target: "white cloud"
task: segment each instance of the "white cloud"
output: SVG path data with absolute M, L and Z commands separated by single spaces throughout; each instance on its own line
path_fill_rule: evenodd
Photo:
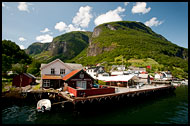
M 91 8 L 93 7 L 87 6 L 83 7 L 80 7 L 80 8 L 75 17 L 73 18 L 72 23 L 78 27 L 78 26 L 83 27 L 88 27 L 88 25 L 92 17 L 93 17 L 91 13 L 89 12 L 93 9 Z
M 120 15 L 119 16 L 120 13 L 125 11 L 125 9 L 119 6 L 117 9 L 108 11 L 107 13 L 100 15 L 94 20 L 95 25 L 97 25 L 109 22 L 118 21 L 122 21 L 122 19 Z
M 22 45 L 19 45 L 20 49 L 24 49 L 26 48 Z
M 146 4 L 147 6 L 146 2 L 136 2 L 135 6 L 133 6 L 132 11 L 133 14 L 138 13 L 142 13 L 143 14 L 147 13 L 152 9 L 150 7 L 146 8 Z
M 43 29 L 45 30 L 39 31 L 43 33 L 51 31 L 47 28 Z
M 63 22 L 58 22 L 60 23 L 56 23 L 55 28 L 56 29 L 60 31 L 60 32 L 66 29 L 67 25 Z
M 27 40 L 23 37 L 19 37 L 19 41 L 25 41 Z
M 66 32 L 75 31 L 82 31 L 81 28 L 75 27 L 71 24 L 69 24 L 66 30 Z
M 56 29 L 60 31 L 60 32 L 64 31 L 65 32 L 78 31 L 84 31 L 86 30 L 79 28 L 81 27 L 77 27 L 72 24 L 66 25 L 66 23 L 62 22 L 58 22 L 60 23 L 56 23 L 55 28 Z
M 163 22 L 164 21 L 158 21 L 156 17 L 151 18 L 149 21 L 147 21 L 144 23 L 145 25 L 150 27 L 155 26 L 161 25 Z
M 124 4 L 126 7 L 129 3 L 130 2 L 124 2 Z
M 41 35 L 36 37 L 36 40 L 42 42 L 40 43 L 45 43 L 52 42 L 53 38 L 53 37 L 48 34 L 44 34 L 46 35 Z
M 29 12 L 28 5 L 30 5 L 25 2 L 19 2 L 18 9 L 21 11 L 25 11 Z

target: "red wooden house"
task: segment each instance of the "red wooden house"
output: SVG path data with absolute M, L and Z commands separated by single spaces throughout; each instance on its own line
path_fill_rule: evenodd
M 17 75 L 13 77 L 13 79 L 12 86 L 19 87 L 24 87 L 30 85 L 32 85 L 36 83 L 36 77 L 31 74 L 27 73 L 23 73 L 18 75 Z
M 109 86 L 102 86 L 101 84 L 99 88 L 93 88 L 92 86 L 94 82 L 94 79 L 82 69 L 81 70 L 77 70 L 73 71 L 64 77 L 63 78 L 64 81 L 68 84 L 68 88 L 67 89 L 69 93 L 71 93 L 76 97 L 88 96 L 97 95 L 113 93 L 115 93 L 115 88 L 107 87 Z
M 75 70 L 71 72 L 64 77 L 63 76 L 63 80 L 68 84 L 68 86 L 75 88 L 89 89 L 91 88 L 93 83 L 94 83 L 94 79 L 82 69 L 80 70 Z

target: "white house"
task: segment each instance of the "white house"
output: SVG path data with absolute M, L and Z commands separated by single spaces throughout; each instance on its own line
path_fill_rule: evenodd
M 169 72 L 162 72 L 163 76 L 163 80 L 172 80 L 172 76 L 171 72 L 167 71 Z
M 105 73 L 104 68 L 103 66 L 98 66 L 93 68 L 89 68 L 85 71 L 95 79 L 97 79 L 98 76 L 101 76 L 99 75 Z
M 77 69 L 83 69 L 82 65 L 81 64 L 67 63 L 62 62 L 60 59 L 57 59 L 47 64 L 41 64 L 41 69 L 40 67 L 41 73 L 42 87 L 46 87 L 47 88 L 51 87 L 55 88 L 59 87 L 63 84 L 62 82 L 62 78 L 71 72 Z
M 161 74 L 156 73 L 154 77 L 155 80 L 159 80 L 163 78 L 163 75 Z

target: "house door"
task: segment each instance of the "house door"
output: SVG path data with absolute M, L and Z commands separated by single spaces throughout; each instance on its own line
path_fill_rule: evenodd
M 77 87 L 82 87 L 80 88 L 86 89 L 86 81 L 77 81 Z

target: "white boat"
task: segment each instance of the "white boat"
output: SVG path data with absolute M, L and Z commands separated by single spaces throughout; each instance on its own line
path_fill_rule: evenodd
M 39 112 L 50 111 L 51 109 L 51 101 L 48 99 L 42 99 L 38 101 L 37 106 L 37 111 Z

